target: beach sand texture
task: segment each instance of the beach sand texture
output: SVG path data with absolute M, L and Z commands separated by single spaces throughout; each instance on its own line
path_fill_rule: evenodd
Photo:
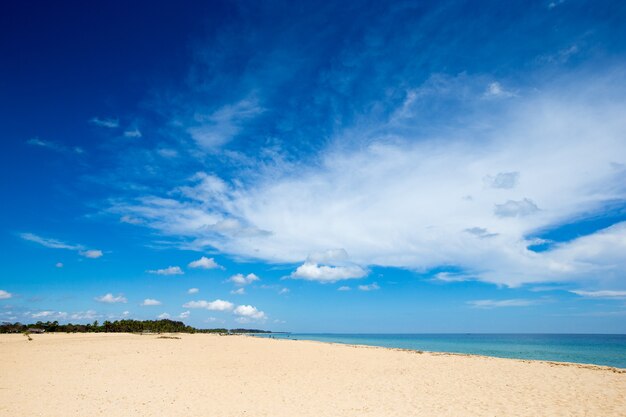
M 32 336 L 32 342 L 22 335 L 0 335 L 0 416 L 206 416 L 227 417 L 250 416 L 298 417 L 387 416 L 626 416 L 626 373 L 615 369 L 471 356 L 424 353 L 303 341 L 264 339 L 243 336 L 175 335 L 181 339 L 163 339 L 153 335 L 111 334 L 45 334 Z

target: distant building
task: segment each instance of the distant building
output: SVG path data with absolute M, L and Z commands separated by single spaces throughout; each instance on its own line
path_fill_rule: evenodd
M 30 328 L 27 330 L 31 333 L 36 333 L 38 334 L 45 333 L 45 329 L 37 328 Z

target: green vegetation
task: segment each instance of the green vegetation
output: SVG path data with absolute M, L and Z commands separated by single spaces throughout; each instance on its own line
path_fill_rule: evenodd
M 185 325 L 183 322 L 165 319 L 161 320 L 129 320 L 105 321 L 100 325 L 98 321 L 88 324 L 59 324 L 58 321 L 50 322 L 51 321 L 43 322 L 39 321 L 33 324 L 9 323 L 4 323 L 0 325 L 0 333 L 18 333 L 51 332 L 82 333 L 93 333 L 97 332 L 118 333 L 142 333 L 146 332 L 159 333 L 217 333 L 222 334 L 245 333 L 272 333 L 267 331 L 252 329 L 237 329 L 229 330 L 224 328 L 208 329 L 197 329 L 191 326 Z

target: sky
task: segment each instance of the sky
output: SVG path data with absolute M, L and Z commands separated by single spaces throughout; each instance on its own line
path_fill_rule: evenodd
M 626 24 L 626 3 L 618 1 L 413 1 L 389 2 L 344 1 L 80 2 L 14 2 L 4 5 L 0 20 L 0 194 L 0 321 L 84 323 L 103 320 L 171 318 L 201 328 L 240 327 L 299 332 L 413 333 L 470 332 L 626 333 Z

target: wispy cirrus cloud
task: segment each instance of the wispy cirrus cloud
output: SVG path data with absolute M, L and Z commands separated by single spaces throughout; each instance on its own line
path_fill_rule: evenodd
M 48 248 L 57 249 L 63 249 L 75 251 L 80 255 L 84 257 L 94 259 L 102 257 L 104 253 L 100 250 L 92 249 L 86 249 L 85 246 L 77 244 L 69 244 L 56 239 L 46 238 L 40 236 L 32 233 L 22 233 L 18 235 L 24 240 L 36 243 Z
M 25 142 L 28 144 L 28 145 L 43 148 L 62 153 L 71 153 L 79 155 L 85 152 L 83 148 L 77 146 L 73 147 L 70 147 L 57 142 L 47 140 L 43 140 L 38 138 L 32 138 Z
M 570 292 L 582 297 L 593 298 L 616 299 L 626 299 L 626 290 L 600 290 L 596 291 L 574 290 L 570 290 Z
M 510 299 L 498 300 L 486 299 L 484 300 L 476 300 L 466 302 L 474 308 L 487 309 L 499 308 L 508 307 L 523 307 L 532 305 L 537 303 L 537 300 L 521 299 Z
M 117 128 L 120 126 L 119 121 L 119 119 L 113 118 L 93 117 L 89 122 L 94 125 L 100 127 L 112 129 Z
M 609 88 L 621 75 L 609 73 L 586 84 L 586 89 L 569 94 L 567 82 L 513 98 L 500 110 L 493 114 L 490 104 L 482 101 L 480 88 L 471 89 L 472 78 L 430 80 L 414 91 L 411 100 L 401 105 L 387 120 L 350 128 L 336 135 L 337 146 L 329 146 L 317 155 L 316 163 L 293 170 L 292 165 L 276 165 L 270 170 L 260 170 L 243 181 L 237 178 L 230 180 L 207 174 L 195 176 L 164 198 L 149 196 L 136 203 L 126 202 L 113 208 L 117 211 L 143 219 L 145 226 L 184 240 L 186 247 L 211 248 L 231 255 L 270 262 L 301 263 L 290 277 L 327 282 L 366 276 L 368 264 L 424 270 L 444 265 L 456 266 L 478 280 L 514 286 L 526 283 L 604 279 L 607 267 L 616 274 L 623 262 L 607 263 L 614 251 L 603 243 L 611 236 L 620 244 L 624 228 L 619 225 L 555 245 L 540 253 L 527 249 L 533 242 L 532 234 L 604 209 L 607 201 L 626 201 L 625 170 L 614 161 L 626 158 L 626 144 L 620 136 L 626 125 L 620 116 L 626 109 L 616 97 L 622 93 Z M 411 128 L 426 103 L 449 97 L 462 81 L 470 85 L 464 93 L 462 106 L 473 103 L 474 124 L 459 122 L 434 138 Z M 326 264 L 306 259 L 309 253 L 324 251 L 329 247 L 344 247 L 350 252 L 352 264 Z M 577 249 L 580 245 L 601 245 L 587 255 Z M 358 136 L 361 145 L 356 148 L 345 145 Z M 560 166 L 560 176 L 553 175 L 553 166 Z M 233 224 L 233 229 L 222 229 L 223 224 Z M 265 231 L 261 233 L 244 233 L 240 231 Z
M 358 286 L 358 290 L 363 291 L 367 291 L 365 292 L 371 291 L 375 291 L 380 289 L 380 286 L 376 283 L 371 283 L 373 284 L 364 285 L 360 285 Z

